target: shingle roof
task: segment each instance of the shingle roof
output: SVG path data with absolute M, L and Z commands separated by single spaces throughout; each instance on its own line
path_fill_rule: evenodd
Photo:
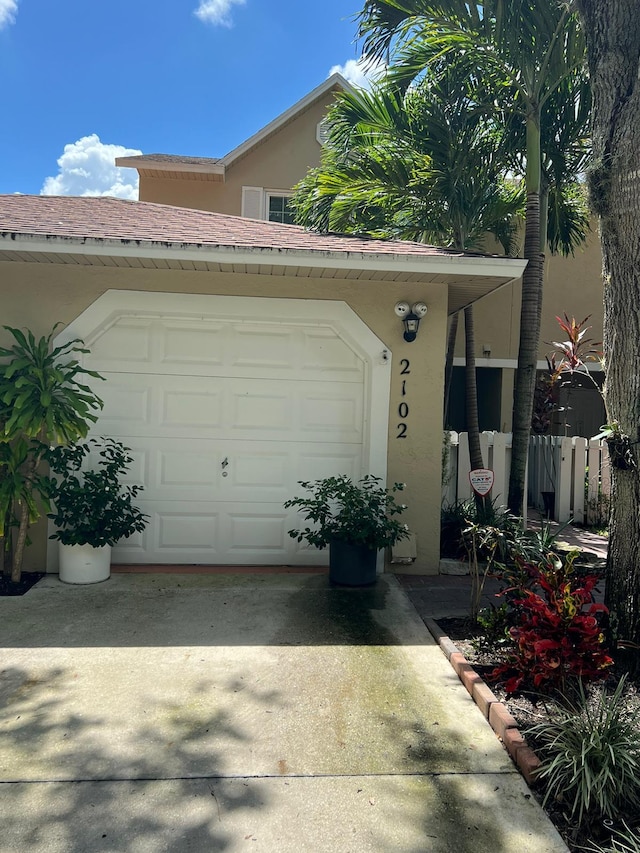
M 177 164 L 198 165 L 205 166 L 214 165 L 220 162 L 220 158 L 199 157 L 193 156 L 178 155 L 157 153 L 148 154 L 134 155 L 124 158 L 128 161 L 140 161 L 141 164 L 147 162 Z
M 16 235 L 102 240 L 137 241 L 167 244 L 273 249 L 282 251 L 293 250 L 380 255 L 410 256 L 479 257 L 407 241 L 391 240 L 387 241 L 332 234 L 323 235 L 308 231 L 299 226 L 279 224 L 220 214 L 151 203 L 103 197 L 0 195 L 0 235 L 7 237 Z

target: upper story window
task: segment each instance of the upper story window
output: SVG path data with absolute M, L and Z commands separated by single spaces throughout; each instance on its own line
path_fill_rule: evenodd
M 267 193 L 267 217 L 268 221 L 286 224 L 294 224 L 294 214 L 289 202 L 290 196 Z

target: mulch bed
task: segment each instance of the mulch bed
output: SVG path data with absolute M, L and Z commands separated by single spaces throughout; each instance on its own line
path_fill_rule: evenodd
M 44 573 L 27 573 L 23 572 L 20 582 L 16 583 L 12 582 L 8 575 L 0 575 L 0 596 L 21 596 L 28 592 L 35 584 L 45 576 Z
M 506 693 L 500 684 L 491 679 L 491 674 L 500 661 L 500 652 L 481 643 L 483 632 L 469 617 L 461 618 L 442 618 L 437 620 L 439 627 L 443 630 L 517 721 L 519 729 L 535 751 L 537 745 L 526 730 L 553 717 L 559 706 L 553 698 L 532 692 Z M 547 801 L 545 810 L 571 850 L 575 852 L 594 849 L 588 846 L 590 839 L 604 845 L 610 837 L 612 827 L 605 822 L 592 828 L 590 833 L 586 834 L 583 827 L 576 825 L 576 821 L 560 803 Z M 629 711 L 640 719 L 640 679 L 628 682 L 625 695 Z M 607 683 L 614 687 L 625 672 L 624 667 L 617 662 L 611 669 Z M 640 827 L 640 816 L 620 815 L 631 826 Z M 533 791 L 542 805 L 544 790 Z

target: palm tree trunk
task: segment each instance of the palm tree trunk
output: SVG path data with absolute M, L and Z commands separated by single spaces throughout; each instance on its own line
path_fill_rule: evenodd
M 444 407 L 443 420 L 443 428 L 447 428 L 452 377 L 453 371 L 453 364 L 456 340 L 459 321 L 459 312 L 456 312 L 450 319 L 447 346 L 445 365 Z
M 543 256 L 540 250 L 541 235 L 540 224 L 540 139 L 539 122 L 530 116 L 527 122 L 527 192 L 524 257 L 529 261 L 523 275 L 520 327 L 520 339 L 514 395 L 512 429 L 512 453 L 509 483 L 508 507 L 512 513 L 521 517 L 523 509 L 526 469 L 532 418 L 541 323 Z
M 464 309 L 465 329 L 465 341 L 466 417 L 471 470 L 484 467 L 481 449 L 478 411 L 477 384 L 475 356 L 475 340 L 473 307 L 469 306 Z M 484 521 L 485 498 L 474 494 L 478 517 L 478 521 Z

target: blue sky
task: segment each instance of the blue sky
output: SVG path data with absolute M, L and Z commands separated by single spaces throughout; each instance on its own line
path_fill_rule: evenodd
M 135 170 L 115 170 L 113 158 L 126 153 L 167 153 L 200 156 L 222 156 L 321 83 L 336 66 L 353 82 L 363 83 L 362 70 L 356 66 L 355 20 L 364 0 L 163 0 L 0 0 L 0 193 L 107 194 L 136 199 Z

